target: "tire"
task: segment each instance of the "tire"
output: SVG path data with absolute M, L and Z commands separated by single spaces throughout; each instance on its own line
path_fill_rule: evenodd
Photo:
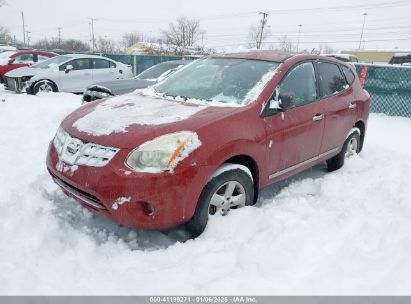
M 350 135 L 346 140 L 344 143 L 343 147 L 339 154 L 328 160 L 327 159 L 327 163 L 328 171 L 332 172 L 333 171 L 340 169 L 344 164 L 345 159 L 350 157 L 360 152 L 360 144 L 361 146 L 360 138 L 360 134 L 356 131 Z
M 33 94 L 35 95 L 40 92 L 46 92 L 44 93 L 54 92 L 58 92 L 57 86 L 52 82 L 47 80 L 42 80 L 37 82 L 36 82 L 33 87 Z
M 0 84 L 4 83 L 4 81 L 2 77 L 0 75 Z
M 253 180 L 247 172 L 248 168 L 239 165 L 232 165 L 232 170 L 227 166 L 227 170 L 211 178 L 204 188 L 201 194 L 194 214 L 191 220 L 186 225 L 186 229 L 191 235 L 194 238 L 200 235 L 206 227 L 209 215 L 226 215 L 230 210 L 239 208 L 245 206 L 254 204 L 254 189 Z M 220 208 L 216 206 L 220 204 Z M 243 167 L 247 170 L 245 170 L 240 167 Z

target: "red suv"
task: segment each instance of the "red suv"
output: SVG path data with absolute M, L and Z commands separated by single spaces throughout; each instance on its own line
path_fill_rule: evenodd
M 271 52 L 250 52 L 236 54 L 216 55 L 195 61 L 153 88 L 107 99 L 81 107 L 63 121 L 49 147 L 47 167 L 54 180 L 66 194 L 74 198 L 82 205 L 130 227 L 154 229 L 162 229 L 183 224 L 196 237 L 205 229 L 209 216 L 220 214 L 225 215 L 231 210 L 255 203 L 260 189 L 326 160 L 330 171 L 342 167 L 345 158 L 360 152 L 364 141 L 370 105 L 370 96 L 361 86 L 352 66 L 328 57 Z
M 52 57 L 58 56 L 58 54 L 50 52 L 40 51 L 36 51 L 29 50 L 25 51 L 10 51 L 0 53 L 0 83 L 3 83 L 5 78 L 5 74 L 10 71 L 18 68 L 31 65 L 44 60 L 48 59 Z

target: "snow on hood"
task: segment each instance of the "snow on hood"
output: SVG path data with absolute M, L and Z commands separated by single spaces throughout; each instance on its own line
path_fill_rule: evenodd
M 22 68 L 18 68 L 11 71 L 6 74 L 7 77 L 16 77 L 31 76 L 35 75 L 43 71 L 43 70 L 39 68 L 25 67 L 20 67 Z
M 96 106 L 94 110 L 79 119 L 73 123 L 73 127 L 82 132 L 95 136 L 107 135 L 114 133 L 127 132 L 127 128 L 131 125 L 137 124 L 142 125 L 157 125 L 171 123 L 184 120 L 206 108 L 206 106 L 191 104 L 185 104 L 180 102 L 167 100 L 160 98 L 149 98 L 136 93 L 132 93 L 125 95 L 119 96 L 107 99 Z

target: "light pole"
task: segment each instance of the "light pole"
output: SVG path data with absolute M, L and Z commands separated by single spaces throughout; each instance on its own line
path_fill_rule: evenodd
M 299 50 L 300 37 L 302 24 L 299 24 L 298 26 L 299 28 L 298 33 L 297 48 L 297 53 Z
M 363 35 L 365 25 L 365 21 L 366 17 L 368 14 L 369 13 L 363 13 L 363 22 L 361 34 L 359 44 L 358 50 L 362 49 L 361 48 L 361 46 Z

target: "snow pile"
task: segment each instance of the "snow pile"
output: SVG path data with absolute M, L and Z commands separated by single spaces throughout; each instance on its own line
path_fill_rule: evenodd
M 175 102 L 162 99 L 151 99 L 145 98 L 136 93 L 123 95 L 107 99 L 98 105 L 93 111 L 76 121 L 73 125 L 80 131 L 88 133 L 96 136 L 107 135 L 114 133 L 127 132 L 127 128 L 131 125 L 135 124 L 146 125 L 156 125 L 170 123 L 186 119 L 205 108 L 203 107 L 194 105 L 190 106 Z
M 47 294 L 60 295 L 171 294 L 186 295 L 245 294 L 260 295 L 279 294 L 408 295 L 411 289 L 411 144 L 406 135 L 411 133 L 411 119 L 371 115 L 364 150 L 359 156 L 349 160 L 342 170 L 326 174 L 324 165 L 320 165 L 297 176 L 263 190 L 256 206 L 233 211 L 228 216 L 212 218 L 205 232 L 197 239 L 181 243 L 177 241 L 183 237 L 178 230 L 167 235 L 154 231 L 131 230 L 91 213 L 66 196 L 52 181 L 46 170 L 45 159 L 48 144 L 62 119 L 80 104 L 79 96 L 68 94 L 53 94 L 38 96 L 14 95 L 0 91 L 0 143 L 2 150 L 0 161 L 0 295 L 34 295 Z

